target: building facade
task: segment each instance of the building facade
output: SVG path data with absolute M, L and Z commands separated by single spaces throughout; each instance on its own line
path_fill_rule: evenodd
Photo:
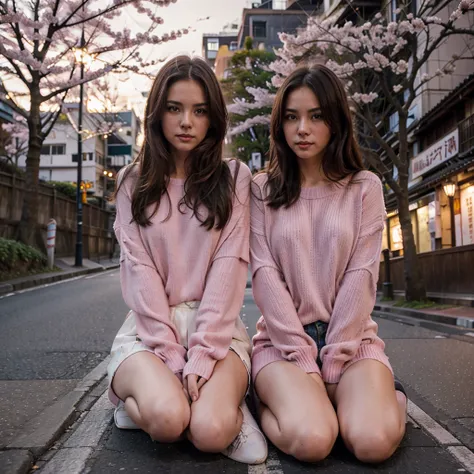
M 237 46 L 238 49 L 243 49 L 246 37 L 251 37 L 254 42 L 254 47 L 263 47 L 269 50 L 281 47 L 282 44 L 279 38 L 279 33 L 284 32 L 290 34 L 296 33 L 298 29 L 306 25 L 308 15 L 306 11 L 302 9 L 287 9 L 271 8 L 277 6 L 270 2 L 266 2 L 261 4 L 255 4 L 253 9 L 243 9 L 241 25 L 238 33 Z
M 216 59 L 221 48 L 226 47 L 228 51 L 232 52 L 238 49 L 237 46 L 238 24 L 237 20 L 225 26 L 222 32 L 216 33 L 207 33 L 203 34 L 202 47 L 202 55 L 210 67 L 214 69 L 216 61 Z
M 412 132 L 414 150 L 410 165 L 409 197 L 412 223 L 418 253 L 430 252 L 441 249 L 474 244 L 474 71 L 419 120 Z M 391 249 L 395 256 L 403 254 L 401 234 L 395 199 L 391 197 L 387 202 L 388 218 L 385 245 Z
M 82 180 L 88 195 L 101 198 L 106 197 L 117 172 L 123 166 L 130 163 L 138 153 L 141 125 L 134 112 L 130 111 L 111 114 L 91 113 L 84 113 L 83 120 L 84 139 L 82 145 Z M 43 181 L 56 181 L 76 184 L 77 180 L 78 140 L 77 124 L 78 114 L 78 103 L 64 104 L 64 112 L 60 117 L 44 142 L 41 150 L 39 178 Z M 112 134 L 100 133 L 96 131 L 105 122 L 114 122 L 117 130 Z M 26 157 L 21 157 L 19 163 L 19 167 L 26 167 Z

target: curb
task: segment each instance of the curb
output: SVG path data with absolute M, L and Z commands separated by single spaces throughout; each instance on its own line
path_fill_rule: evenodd
M 114 264 L 107 267 L 86 268 L 79 270 L 67 271 L 53 275 L 43 275 L 39 274 L 38 278 L 21 281 L 12 280 L 8 283 L 4 283 L 0 284 L 0 296 L 17 291 L 31 288 L 45 284 L 48 284 L 73 278 L 79 276 L 106 271 L 119 268 L 120 264 Z
M 418 319 L 460 327 L 470 329 L 474 328 L 474 319 L 463 317 L 456 317 L 439 314 L 430 313 L 406 308 L 394 308 L 390 306 L 375 304 L 374 311 L 378 311 L 395 315 L 407 316 Z
M 45 453 L 58 438 L 62 435 L 64 431 L 79 415 L 78 405 L 101 381 L 106 375 L 110 356 L 108 356 L 91 371 L 76 385 L 75 389 L 68 393 L 45 409 L 30 421 L 26 429 L 21 433 L 7 446 L 5 451 L 0 452 L 0 462 L 5 462 L 12 469 L 7 472 L 13 474 L 26 474 L 30 472 L 33 460 Z

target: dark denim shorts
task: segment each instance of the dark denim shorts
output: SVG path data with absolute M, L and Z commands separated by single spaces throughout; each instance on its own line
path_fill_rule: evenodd
M 320 357 L 320 352 L 322 348 L 326 345 L 326 335 L 328 327 L 328 323 L 321 321 L 316 321 L 316 322 L 308 324 L 303 327 L 305 332 L 315 341 L 318 351 L 317 360 L 316 362 L 321 370 L 322 364 Z

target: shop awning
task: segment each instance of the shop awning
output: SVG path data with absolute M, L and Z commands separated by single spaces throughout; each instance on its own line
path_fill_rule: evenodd
M 446 179 L 452 175 L 461 171 L 469 165 L 474 163 L 474 150 L 470 150 L 466 155 L 453 158 L 432 175 L 426 178 L 421 182 L 412 187 L 409 191 L 409 200 L 412 201 L 417 199 L 440 184 Z M 387 210 L 390 211 L 397 208 L 396 195 L 392 195 L 387 199 L 386 206 Z

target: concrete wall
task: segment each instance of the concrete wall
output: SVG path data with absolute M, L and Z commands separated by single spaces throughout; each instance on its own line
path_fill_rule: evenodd
M 60 257 L 74 255 L 76 228 L 76 202 L 61 195 L 51 186 L 40 184 L 38 224 L 42 231 L 44 242 L 46 242 L 46 227 L 50 218 L 54 218 L 57 222 L 56 255 Z M 113 216 L 110 212 L 84 203 L 83 212 L 83 254 L 86 259 L 109 254 L 114 237 L 112 227 Z M 24 193 L 24 179 L 0 172 L 0 237 L 14 238 L 16 228 L 21 217 Z

